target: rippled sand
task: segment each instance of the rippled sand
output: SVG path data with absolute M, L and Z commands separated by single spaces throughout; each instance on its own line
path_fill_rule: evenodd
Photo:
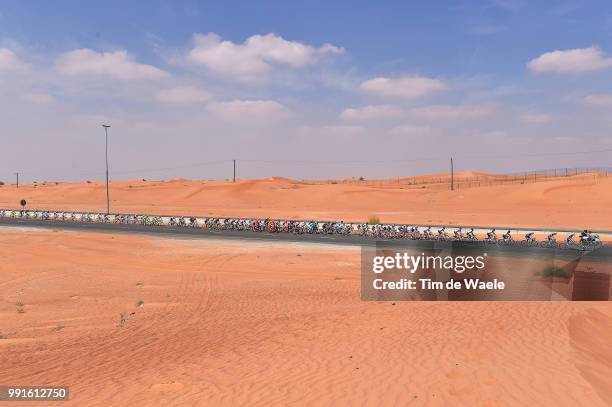
M 359 249 L 349 247 L 269 244 L 199 240 L 175 240 L 157 237 L 50 231 L 19 231 L 0 228 L 0 384 L 69 384 L 73 400 L 56 405 L 92 406 L 273 405 L 481 405 L 604 406 L 612 403 L 612 307 L 611 303 L 526 303 L 362 302 L 359 298 Z

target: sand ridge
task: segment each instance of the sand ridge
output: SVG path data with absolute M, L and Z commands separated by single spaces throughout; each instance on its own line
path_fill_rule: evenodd
M 209 216 L 219 216 L 337 220 L 362 222 L 375 215 L 383 222 L 393 223 L 469 225 L 547 228 L 565 228 L 603 230 L 612 230 L 612 216 L 608 208 L 612 206 L 612 177 L 580 177 L 534 183 L 491 186 L 455 190 L 401 188 L 393 187 L 393 179 L 382 185 L 311 183 L 275 177 L 250 180 L 239 180 L 235 183 L 224 181 L 178 180 L 144 181 L 111 181 L 111 210 L 115 212 Z M 98 182 L 86 183 L 56 183 L 22 185 L 19 189 L 7 185 L 0 188 L 0 207 L 18 208 L 20 199 L 26 199 L 31 209 L 105 211 L 105 184 Z

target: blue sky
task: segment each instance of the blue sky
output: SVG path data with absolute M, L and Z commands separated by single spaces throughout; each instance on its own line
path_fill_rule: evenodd
M 3 1 L 0 5 L 0 140 L 6 148 L 0 149 L 0 180 L 20 169 L 26 179 L 100 177 L 100 122 L 111 122 L 111 172 L 117 177 L 226 177 L 226 164 L 197 165 L 206 161 L 240 159 L 246 176 L 281 175 L 296 177 L 385 176 L 442 171 L 449 155 L 458 157 L 458 167 L 465 170 L 508 171 L 571 166 L 610 166 L 612 120 L 612 5 L 605 1 L 522 1 L 510 0 L 415 2 L 279 2 L 109 1 L 84 4 L 78 1 Z M 312 164 L 308 160 L 327 162 L 341 157 L 347 163 Z

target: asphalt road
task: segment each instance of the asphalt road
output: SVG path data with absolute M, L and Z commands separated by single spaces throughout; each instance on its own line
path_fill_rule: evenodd
M 399 249 L 402 247 L 417 248 L 426 250 L 446 248 L 476 250 L 484 249 L 488 252 L 495 252 L 513 256 L 538 255 L 549 256 L 554 253 L 557 258 L 562 257 L 572 258 L 588 256 L 590 260 L 608 262 L 612 262 L 612 245 L 606 245 L 589 253 L 574 249 L 553 248 L 513 245 L 505 246 L 486 244 L 482 242 L 459 242 L 417 241 L 406 239 L 375 239 L 352 235 L 345 236 L 341 235 L 306 234 L 298 235 L 287 233 L 275 233 L 225 230 L 219 231 L 201 228 L 162 226 L 131 225 L 108 223 L 88 223 L 34 219 L 0 218 L 0 226 L 25 227 L 72 230 L 90 232 L 141 234 L 174 237 L 225 239 L 307 243 L 363 246 L 370 246 L 374 247 L 377 243 L 386 247 Z
M 321 243 L 330 244 L 353 245 L 375 244 L 373 239 L 352 235 L 345 236 L 337 235 L 306 234 L 298 235 L 287 233 L 275 233 L 225 230 L 220 231 L 201 228 L 162 226 L 104 223 L 60 221 L 34 219 L 0 218 L 0 226 L 11 226 L 88 231 L 132 233 L 175 236 L 189 236 L 207 238 L 276 241 Z

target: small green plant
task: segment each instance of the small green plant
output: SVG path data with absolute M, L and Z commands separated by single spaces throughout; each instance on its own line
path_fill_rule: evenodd
M 570 278 L 570 275 L 562 268 L 558 266 L 550 265 L 552 266 L 547 266 L 542 272 L 542 276 L 545 277 L 558 277 L 568 279 Z
M 370 216 L 368 220 L 368 224 L 371 225 L 375 225 L 380 224 L 380 219 L 376 216 Z
M 144 305 L 144 301 L 142 300 L 138 300 L 136 304 L 137 307 L 143 307 Z

